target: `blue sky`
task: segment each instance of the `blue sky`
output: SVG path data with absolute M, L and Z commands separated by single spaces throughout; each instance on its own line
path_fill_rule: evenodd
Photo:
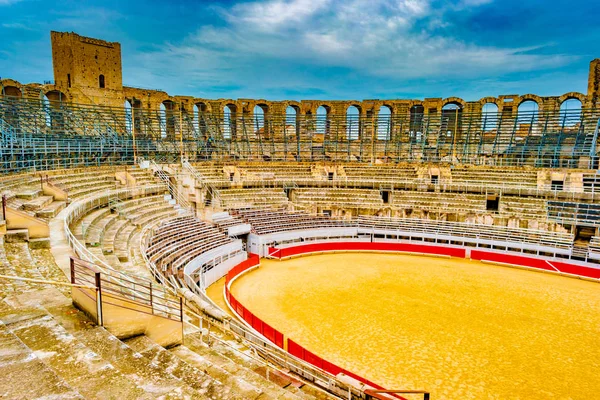
M 122 43 L 124 84 L 165 90 L 174 95 L 188 95 L 209 98 L 324 99 L 368 99 L 441 97 L 457 96 L 469 100 L 502 94 L 520 94 L 559 95 L 573 90 L 586 93 L 589 61 L 600 56 L 600 32 L 597 28 L 600 1 L 500 0 L 267 0 L 241 1 L 84 1 L 0 0 L 0 76 L 13 78 L 25 83 L 52 80 L 50 30 L 67 31 Z

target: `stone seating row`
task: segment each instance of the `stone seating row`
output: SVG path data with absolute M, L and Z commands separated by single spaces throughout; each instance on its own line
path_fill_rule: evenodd
M 381 208 L 384 204 L 379 190 L 361 189 L 307 188 L 295 189 L 293 200 L 294 204 L 305 205 L 316 205 L 345 207 L 370 208 Z
M 168 349 L 162 347 L 145 335 L 119 340 L 103 327 L 95 324 L 84 313 L 73 307 L 69 288 L 43 285 L 20 281 L 5 281 L 0 287 L 3 300 L 0 304 L 0 339 L 3 351 L 0 355 L 0 370 L 4 379 L 0 380 L 0 393 L 8 399 L 54 398 L 59 399 L 160 399 L 234 399 L 259 398 L 315 399 L 308 391 L 289 386 L 289 382 L 275 383 L 260 375 L 261 365 L 242 352 L 235 352 L 226 345 L 240 346 L 231 335 L 214 327 L 212 333 L 220 338 L 218 344 L 206 345 L 206 334 L 188 328 L 185 332 L 185 344 Z M 48 279 L 67 283 L 68 279 L 56 263 L 49 249 L 30 250 L 26 243 L 4 243 L 0 235 L 0 273 L 39 279 Z
M 177 274 L 187 263 L 203 253 L 210 250 L 231 242 L 230 238 L 213 225 L 193 217 L 189 217 L 172 220 L 158 226 L 155 230 L 146 250 L 146 253 L 150 260 L 160 269 L 167 274 Z
M 445 212 L 447 211 L 464 212 L 484 212 L 486 209 L 486 197 L 481 195 L 454 193 L 424 192 L 410 191 L 394 191 L 392 195 L 392 200 L 391 205 L 396 208 L 407 209 L 416 209 Z
M 564 249 L 572 248 L 574 237 L 569 233 L 548 231 L 520 228 L 514 228 L 502 226 L 433 220 L 405 218 L 372 217 L 362 216 L 357 219 L 358 227 L 386 230 L 395 230 L 410 231 L 418 233 L 450 235 L 460 237 L 484 239 L 498 241 L 506 241 L 525 242 L 533 245 L 542 244 Z
M 343 221 L 336 220 L 324 215 L 318 215 L 316 216 L 300 212 L 292 212 L 281 209 L 280 210 L 258 209 L 237 209 L 231 211 L 233 215 L 243 218 L 247 223 L 251 224 L 255 233 L 260 234 L 266 234 L 285 231 L 307 229 L 347 226 Z
M 256 188 L 254 189 L 228 189 L 219 191 L 219 196 L 221 207 L 226 208 L 231 208 L 249 205 L 274 206 L 283 206 L 288 203 L 288 199 L 285 193 L 282 189 L 264 188 Z

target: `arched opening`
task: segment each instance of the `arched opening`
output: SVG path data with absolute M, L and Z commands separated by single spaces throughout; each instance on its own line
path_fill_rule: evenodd
M 560 107 L 561 125 L 565 127 L 570 127 L 579 126 L 581 122 L 582 110 L 582 103 L 579 99 L 575 98 L 569 98 L 561 103 Z
M 253 129 L 256 135 L 265 138 L 269 137 L 268 131 L 265 127 L 265 114 L 268 109 L 267 105 L 256 105 L 253 110 Z
M 285 133 L 286 138 L 294 137 L 296 133 L 297 127 L 299 127 L 298 115 L 299 109 L 297 106 L 288 106 L 286 109 Z
M 125 100 L 124 104 L 125 114 L 125 127 L 127 135 L 132 135 L 133 129 L 133 110 L 132 105 L 129 100 Z
M 498 115 L 499 107 L 494 103 L 486 103 L 482 108 L 482 130 L 485 132 L 496 130 L 498 127 Z
M 51 110 L 50 105 L 50 101 L 46 95 L 42 95 L 42 107 L 44 114 L 44 118 L 46 126 L 49 128 L 52 126 Z
M 360 111 L 358 107 L 353 105 L 348 108 L 346 112 L 346 134 L 348 140 L 358 140 L 360 137 Z
M 104 75 L 100 74 L 102 75 L 99 75 L 99 88 L 105 88 L 105 79 Z
M 317 108 L 316 117 L 316 133 L 319 134 L 324 135 L 328 132 L 328 128 L 329 122 L 328 123 L 329 111 L 330 111 L 329 107 L 321 105 Z
M 391 136 L 392 126 L 392 109 L 388 106 L 385 105 L 380 108 L 377 121 L 377 140 L 390 140 Z
M 47 124 L 49 119 L 51 128 L 53 132 L 60 133 L 64 133 L 65 128 L 64 123 L 64 117 L 62 109 L 62 103 L 66 101 L 66 95 L 58 90 L 54 90 L 47 92 L 44 98 L 47 99 Z
M 440 133 L 447 138 L 456 139 L 455 136 L 459 134 L 461 126 L 460 125 L 461 121 L 462 105 L 454 102 L 446 103 L 442 108 L 442 117 Z
M 22 97 L 22 93 L 20 88 L 13 86 L 3 86 L 2 89 L 2 95 L 6 97 Z
M 208 137 L 208 131 L 207 112 L 208 108 L 206 104 L 202 102 L 194 104 L 194 119 L 193 124 L 195 129 L 205 141 Z
M 159 118 L 160 132 L 160 138 L 165 139 L 167 136 L 167 109 L 164 102 L 160 104 Z
M 523 124 L 533 124 L 537 119 L 539 108 L 539 106 L 537 102 L 533 100 L 525 100 L 519 104 L 518 109 L 518 123 L 522 125 Z
M 237 107 L 233 104 L 226 104 L 223 109 L 223 137 L 227 139 L 236 138 L 236 133 L 235 128 Z
M 51 104 L 59 104 L 66 101 L 66 95 L 63 93 L 57 90 L 53 90 L 46 93 L 46 96 Z
M 422 134 L 423 130 L 424 106 L 420 104 L 411 106 L 409 112 L 410 116 L 409 117 L 409 136 L 411 142 L 415 142 L 420 141 Z

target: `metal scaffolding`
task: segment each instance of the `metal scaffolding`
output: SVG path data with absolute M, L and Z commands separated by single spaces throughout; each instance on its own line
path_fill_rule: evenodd
M 169 110 L 150 111 L 138 108 L 116 108 L 84 105 L 55 101 L 16 98 L 0 97 L 0 126 L 1 136 L 0 159 L 5 173 L 26 169 L 45 169 L 91 165 L 132 163 L 137 156 L 169 162 L 179 160 L 182 155 L 190 161 L 209 160 L 222 160 L 376 162 L 448 163 L 575 168 L 598 168 L 597 141 L 600 124 L 600 110 L 536 111 L 513 113 L 471 113 L 455 110 L 432 114 L 414 113 L 365 117 L 361 115 L 340 116 L 272 114 L 267 115 L 211 113 L 188 113 L 179 105 Z

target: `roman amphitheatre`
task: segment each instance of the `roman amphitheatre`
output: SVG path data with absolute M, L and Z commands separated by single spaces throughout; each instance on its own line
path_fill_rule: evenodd
M 0 398 L 176 399 L 592 399 L 600 388 L 600 285 L 600 212 L 597 140 L 600 128 L 600 58 L 590 62 L 587 93 L 572 92 L 544 97 L 525 93 L 466 100 L 457 97 L 350 101 L 313 100 L 213 99 L 171 95 L 163 91 L 123 85 L 121 44 L 64 32 L 51 32 L 54 81 L 41 84 L 0 79 L 0 147 L 2 210 L 0 217 Z

